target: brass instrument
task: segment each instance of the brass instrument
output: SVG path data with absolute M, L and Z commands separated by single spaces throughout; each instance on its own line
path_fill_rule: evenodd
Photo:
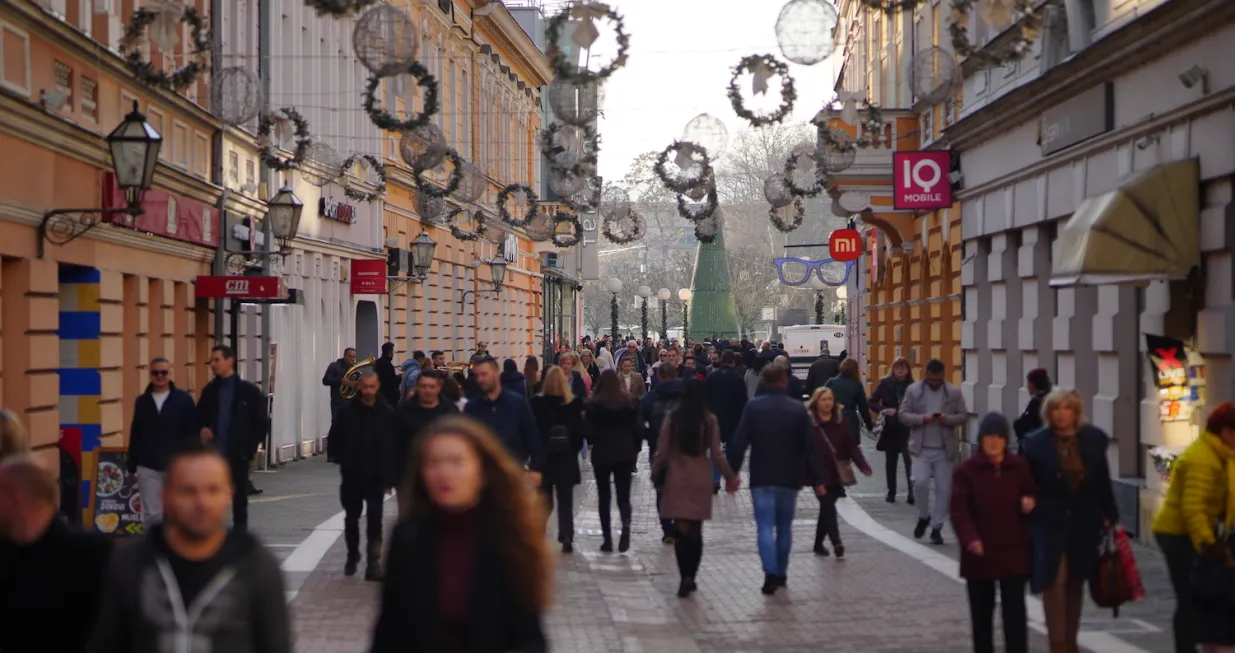
M 376 359 L 371 356 L 352 365 L 346 372 L 339 390 L 340 396 L 349 401 L 357 395 L 357 384 L 365 367 L 371 367 L 375 366 Z

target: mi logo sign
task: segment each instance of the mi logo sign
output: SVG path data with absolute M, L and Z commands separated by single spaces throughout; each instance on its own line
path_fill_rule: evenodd
M 856 261 L 859 257 L 862 249 L 861 244 L 861 237 L 858 231 L 853 229 L 840 229 L 830 233 L 828 245 L 831 257 L 834 261 L 846 262 Z

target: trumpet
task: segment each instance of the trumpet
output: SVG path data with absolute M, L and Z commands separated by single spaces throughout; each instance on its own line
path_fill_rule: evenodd
M 363 372 L 365 367 L 374 367 L 376 360 L 373 356 L 367 358 L 352 365 L 346 372 L 342 383 L 339 389 L 340 396 L 349 401 L 357 395 L 357 383 Z

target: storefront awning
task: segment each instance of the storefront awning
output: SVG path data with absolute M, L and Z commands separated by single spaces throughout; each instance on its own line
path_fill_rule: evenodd
M 1051 286 L 1097 285 L 1119 283 L 1144 283 L 1156 280 L 1184 279 L 1200 263 L 1199 222 L 1199 162 L 1193 158 L 1159 165 L 1134 174 L 1123 181 L 1117 189 L 1086 199 L 1060 229 L 1053 245 Z

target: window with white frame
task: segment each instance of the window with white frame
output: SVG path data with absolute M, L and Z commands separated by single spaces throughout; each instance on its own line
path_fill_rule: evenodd
M 74 73 L 72 68 L 66 63 L 56 60 L 54 63 L 54 78 L 55 90 L 63 93 L 66 99 L 64 107 L 69 112 L 73 111 L 74 99 Z
M 81 91 L 80 106 L 82 115 L 91 120 L 97 122 L 98 118 L 98 85 L 96 80 L 92 78 L 83 76 L 81 82 Z

